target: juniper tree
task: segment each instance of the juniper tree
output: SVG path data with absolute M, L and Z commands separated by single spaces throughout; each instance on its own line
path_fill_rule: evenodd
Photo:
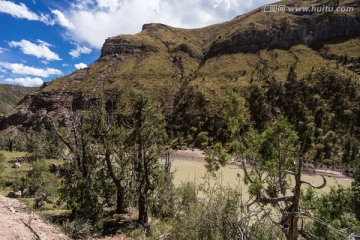
M 148 224 L 148 220 L 149 208 L 152 195 L 157 191 L 163 178 L 165 170 L 165 166 L 161 162 L 160 157 L 165 148 L 166 135 L 164 118 L 159 111 L 159 108 L 152 103 L 148 96 L 141 92 L 134 91 L 132 95 L 132 110 L 130 126 L 130 134 L 127 145 L 131 152 L 131 157 L 134 165 L 134 169 L 137 199 L 138 199 L 138 223 L 146 227 Z
M 233 153 L 238 160 L 242 162 L 242 166 L 244 170 L 244 181 L 248 186 L 248 191 L 250 195 L 250 202 L 249 206 L 255 203 L 264 210 L 265 214 L 272 215 L 263 207 L 269 204 L 277 210 L 280 214 L 280 219 L 272 219 L 272 222 L 280 227 L 288 240 L 293 240 L 298 239 L 299 234 L 306 238 L 310 235 L 305 229 L 299 228 L 298 224 L 301 217 L 300 198 L 301 188 L 304 183 L 314 188 L 323 188 L 326 184 L 326 180 L 319 186 L 315 186 L 301 179 L 302 173 L 303 156 L 301 154 L 301 146 L 296 133 L 284 117 L 281 117 L 265 128 L 263 132 L 259 133 L 253 129 L 250 123 L 246 121 L 246 109 L 240 104 L 236 105 L 232 104 L 228 110 L 229 126 L 239 124 L 232 128 L 236 130 L 237 134 L 232 134 L 232 141 L 236 143 L 233 149 Z M 226 164 L 228 157 L 226 157 L 222 148 L 217 148 L 217 154 L 207 154 L 206 158 L 207 162 L 208 170 L 213 171 Z M 253 168 L 248 169 L 245 163 L 246 159 L 252 163 Z M 234 94 L 230 102 L 234 102 L 234 98 L 238 97 Z M 244 128 L 248 124 L 246 131 L 238 131 Z M 234 105 L 239 111 L 233 111 Z M 242 103 L 238 99 L 236 102 Z M 293 177 L 293 186 L 291 181 Z
M 66 202 L 70 209 L 72 219 L 89 219 L 93 225 L 99 227 L 103 214 L 103 210 L 102 205 L 99 201 L 101 186 L 98 185 L 99 181 L 97 181 L 98 174 L 103 166 L 99 163 L 98 156 L 94 148 L 94 142 L 91 133 L 91 124 L 89 124 L 89 117 L 84 114 L 71 112 L 70 120 L 70 124 L 67 132 L 63 134 L 53 125 L 58 136 L 67 148 L 69 153 L 64 164 L 64 178 L 62 183 L 61 192 L 62 199 Z
M 131 160 L 125 148 L 126 130 L 121 122 L 116 122 L 115 116 L 106 110 L 104 99 L 100 95 L 98 105 L 90 111 L 91 124 L 91 128 L 94 139 L 96 141 L 96 145 L 100 155 L 103 156 L 104 164 L 107 169 L 107 173 L 111 178 L 116 190 L 116 213 L 121 213 L 125 211 L 126 205 L 126 194 L 127 194 L 131 176 L 130 175 L 132 169 Z

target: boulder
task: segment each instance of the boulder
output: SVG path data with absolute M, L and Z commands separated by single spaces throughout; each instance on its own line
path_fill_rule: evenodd
M 20 168 L 22 166 L 20 162 L 15 162 L 13 166 L 13 168 Z

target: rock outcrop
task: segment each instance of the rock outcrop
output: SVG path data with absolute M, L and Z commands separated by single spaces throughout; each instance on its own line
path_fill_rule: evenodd
M 106 55 L 123 54 L 132 54 L 130 55 L 138 54 L 142 54 L 147 53 L 156 52 L 159 50 L 155 47 L 150 45 L 144 44 L 138 44 L 130 39 L 126 38 L 117 38 L 115 39 L 107 39 L 104 44 L 101 51 L 101 57 L 108 56 Z

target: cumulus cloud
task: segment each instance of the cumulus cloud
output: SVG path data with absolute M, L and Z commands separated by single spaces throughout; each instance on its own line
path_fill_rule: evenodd
M 17 63 L 0 62 L 0 69 L 6 69 L 10 70 L 12 74 L 25 75 L 29 75 L 41 77 L 46 77 L 44 78 L 54 75 L 60 75 L 64 74 L 60 70 L 52 68 L 48 68 L 44 69 L 32 67 Z
M 60 25 L 68 29 L 74 29 L 74 25 L 69 21 L 61 11 L 57 10 L 53 10 L 51 11 L 55 16 L 56 22 Z
M 76 69 L 82 69 L 87 67 L 88 66 L 84 63 L 79 63 L 74 65 Z
M 37 14 L 28 9 L 26 5 L 22 3 L 18 4 L 20 5 L 14 3 L 10 1 L 6 1 L 2 0 L 0 2 L 0 12 L 8 14 L 16 18 L 26 19 L 28 20 L 39 21 L 44 22 L 44 23 L 49 25 L 53 25 L 53 22 L 49 19 L 48 15 L 42 14 Z
M 38 44 L 34 43 L 31 42 L 23 39 L 19 42 L 12 41 L 8 43 L 10 47 L 20 47 L 21 50 L 24 54 L 31 55 L 35 56 L 39 58 L 43 58 L 50 61 L 51 60 L 61 60 L 61 59 L 58 54 L 50 50 L 50 48 L 52 45 L 46 42 L 41 40 L 37 40 Z
M 6 78 L 5 81 L 11 84 L 15 84 L 27 87 L 31 87 L 40 86 L 43 84 L 43 80 L 40 78 L 34 78 L 27 77 L 23 78 Z
M 159 22 L 176 27 L 189 28 L 196 28 L 229 20 L 254 8 L 275 1 L 273 0 L 251 0 L 247 1 L 229 0 L 149 0 L 145 1 L 141 0 L 96 0 L 92 1 L 86 0 L 77 0 L 72 3 L 69 8 L 63 11 L 64 16 L 73 24 L 73 29 L 67 28 L 68 34 L 74 41 L 88 43 L 91 47 L 100 48 L 106 38 L 126 33 L 135 33 L 140 31 L 143 24 L 153 22 Z
M 87 54 L 91 53 L 92 50 L 86 47 L 82 47 L 76 44 L 75 43 L 76 47 L 76 48 L 71 50 L 69 53 L 72 57 L 77 58 L 82 54 Z

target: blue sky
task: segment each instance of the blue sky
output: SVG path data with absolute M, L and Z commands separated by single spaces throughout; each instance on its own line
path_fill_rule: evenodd
M 86 67 L 99 58 L 101 47 L 106 38 L 122 34 L 130 34 L 139 32 L 144 23 L 159 22 L 176 27 L 189 28 L 196 28 L 229 20 L 262 5 L 274 2 L 270 0 L 249 0 L 245 1 L 235 0 L 19 0 L 0 0 L 0 83 L 16 84 L 26 86 L 41 86 L 43 82 L 47 82 L 70 73 L 80 68 Z

